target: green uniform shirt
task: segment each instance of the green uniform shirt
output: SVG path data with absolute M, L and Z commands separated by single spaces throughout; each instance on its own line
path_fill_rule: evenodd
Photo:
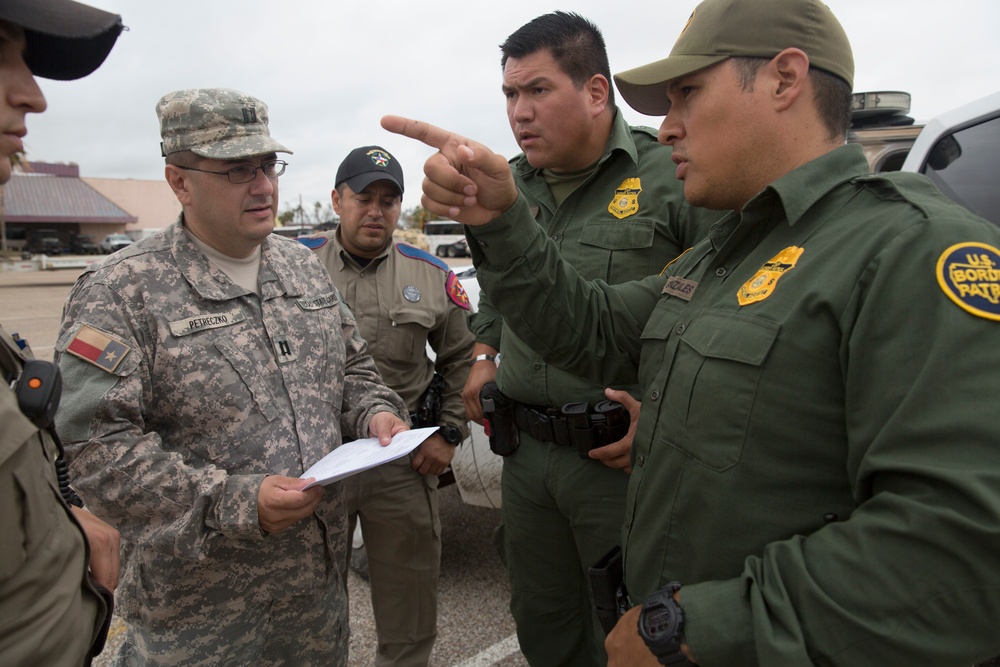
M 476 230 L 479 278 L 501 312 L 520 315 L 509 323 L 526 344 L 576 370 L 611 383 L 639 379 L 643 401 L 623 529 L 627 586 L 635 603 L 673 579 L 681 581 L 687 641 L 701 665 L 962 665 L 1000 652 L 1000 424 L 994 410 L 1000 390 L 1000 230 L 943 197 L 921 176 L 900 173 L 870 175 L 859 147 L 847 145 L 794 170 L 715 225 L 708 238 L 670 267 L 666 276 L 618 287 L 585 283 L 558 263 L 555 249 L 531 229 L 523 200 L 491 225 Z M 514 297 L 541 291 L 553 294 L 543 301 Z
M 551 239 L 563 259 L 588 280 L 599 279 L 612 284 L 630 281 L 660 272 L 666 264 L 704 235 L 711 221 L 719 214 L 686 206 L 681 189 L 662 176 L 674 170 L 671 148 L 658 144 L 651 128 L 630 127 L 621 114 L 617 112 L 611 135 L 595 172 L 557 207 L 540 169 L 533 169 L 522 154 L 510 161 L 518 189 L 523 194 L 540 229 Z M 597 402 L 604 399 L 604 385 L 550 365 L 504 325 L 484 290 L 471 325 L 478 341 L 500 350 L 501 362 L 497 375 L 498 387 L 507 395 L 523 403 L 557 406 L 576 401 Z

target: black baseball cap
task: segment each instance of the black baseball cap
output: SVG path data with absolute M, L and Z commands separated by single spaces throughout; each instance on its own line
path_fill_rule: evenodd
M 123 29 L 121 16 L 70 0 L 1 0 L 0 5 L 0 19 L 21 26 L 25 32 L 26 42 L 25 61 L 35 76 L 58 80 L 74 80 L 86 76 L 98 68 L 105 60 Z
M 335 188 L 344 183 L 355 193 L 360 192 L 371 183 L 381 180 L 388 180 L 397 186 L 401 195 L 403 191 L 403 172 L 397 160 L 386 150 L 378 146 L 367 146 L 353 149 L 339 166 L 336 176 Z

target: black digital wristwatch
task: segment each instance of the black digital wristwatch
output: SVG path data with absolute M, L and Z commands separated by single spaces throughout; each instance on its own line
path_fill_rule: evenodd
M 679 582 L 671 582 L 664 588 L 650 595 L 643 605 L 638 620 L 638 632 L 650 650 L 662 665 L 675 665 L 690 664 L 681 650 L 684 622 L 683 610 L 674 598 L 674 593 L 682 587 Z
M 460 429 L 452 425 L 443 425 L 439 427 L 438 432 L 446 442 L 451 445 L 456 446 L 462 442 L 462 434 Z

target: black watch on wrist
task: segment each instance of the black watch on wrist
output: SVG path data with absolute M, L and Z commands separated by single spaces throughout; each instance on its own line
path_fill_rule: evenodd
M 679 582 L 671 582 L 664 588 L 650 595 L 643 605 L 638 620 L 638 632 L 650 650 L 662 665 L 674 665 L 689 664 L 686 657 L 681 651 L 684 622 L 683 610 L 674 598 L 674 593 L 682 587 Z
M 455 446 L 461 443 L 462 439 L 461 429 L 452 425 L 443 425 L 439 427 L 438 432 L 448 444 Z

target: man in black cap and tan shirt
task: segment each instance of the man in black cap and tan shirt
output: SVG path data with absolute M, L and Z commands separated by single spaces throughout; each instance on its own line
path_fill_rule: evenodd
M 0 662 L 6 667 L 77 667 L 90 664 L 92 657 L 102 650 L 111 614 L 111 592 L 117 587 L 119 572 L 119 537 L 118 532 L 78 505 L 79 501 L 61 481 L 57 469 L 60 447 L 51 422 L 51 409 L 58 405 L 59 384 L 48 373 L 53 367 L 33 358 L 27 342 L 0 329 L 0 565 Z M 47 104 L 34 76 L 66 81 L 86 76 L 102 64 L 123 28 L 120 16 L 67 0 L 3 0 L 0 4 L 0 185 L 10 180 L 13 157 L 22 150 L 26 114 L 44 112 Z
M 502 158 L 479 144 L 416 121 L 386 116 L 382 125 L 440 149 L 425 167 L 424 203 L 430 211 L 469 224 L 479 283 L 519 336 L 552 361 L 609 383 L 640 379 L 643 405 L 632 448 L 632 470 L 622 532 L 625 587 L 633 604 L 607 638 L 609 666 L 669 665 L 966 666 L 1000 652 L 1000 423 L 994 415 L 1000 380 L 1000 229 L 944 197 L 924 176 L 902 173 L 871 174 L 860 146 L 846 144 L 854 70 L 851 46 L 838 20 L 819 0 L 706 0 L 698 5 L 667 58 L 614 77 L 626 102 L 645 114 L 665 115 L 658 138 L 670 146 L 688 203 L 726 212 L 705 238 L 656 277 L 616 286 L 584 281 L 560 262 L 554 244 L 539 234 Z
M 465 319 L 471 305 L 458 279 L 445 263 L 427 252 L 392 239 L 401 211 L 404 175 L 396 158 L 380 146 L 367 146 L 352 150 L 338 168 L 331 202 L 341 221 L 335 231 L 300 239 L 320 257 L 358 321 L 358 327 L 387 385 L 394 389 L 406 403 L 417 427 L 437 426 L 441 429 L 422 443 L 413 454 L 350 477 L 344 481 L 351 534 L 360 519 L 365 544 L 378 641 L 374 665 L 412 667 L 427 665 L 436 635 L 437 592 L 441 547 L 441 527 L 438 513 L 437 476 L 446 471 L 459 443 L 469 434 L 461 393 L 467 378 L 474 341 Z M 423 404 L 440 407 L 427 415 L 420 409 Z M 427 354 L 428 342 L 435 353 L 433 361 Z

